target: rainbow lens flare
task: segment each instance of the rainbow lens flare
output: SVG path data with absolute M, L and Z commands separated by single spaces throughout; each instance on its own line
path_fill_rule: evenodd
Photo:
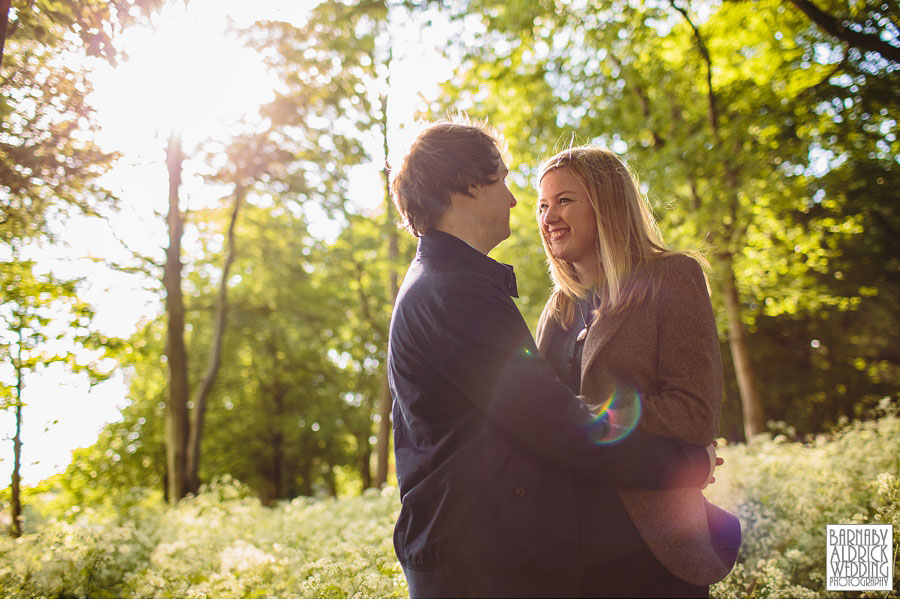
M 613 444 L 626 438 L 636 427 L 640 419 L 642 402 L 640 395 L 636 390 L 616 388 L 611 397 L 605 402 L 601 408 L 592 410 L 597 416 L 592 422 L 589 428 L 591 436 L 595 444 L 602 445 Z

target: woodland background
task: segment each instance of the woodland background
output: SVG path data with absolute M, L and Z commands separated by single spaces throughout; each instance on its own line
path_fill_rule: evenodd
M 416 18 L 436 36 L 455 70 L 433 99 L 419 94 L 419 119 L 434 119 L 460 111 L 495 124 L 509 142 L 511 184 L 520 204 L 512 216 L 512 235 L 493 256 L 517 266 L 520 309 L 533 327 L 551 286 L 532 212 L 538 163 L 572 141 L 607 145 L 636 168 L 670 247 L 700 249 L 708 258 L 726 376 L 721 434 L 746 476 L 710 494 L 740 507 L 748 535 L 766 517 L 792 526 L 805 511 L 776 505 L 815 483 L 826 506 L 811 518 L 880 518 L 897 526 L 896 402 L 900 385 L 900 167 L 900 6 L 875 0 L 569 1 L 322 2 L 296 23 L 266 19 L 237 32 L 278 78 L 275 94 L 233 134 L 186 148 L 175 128 L 164 142 L 169 194 L 157 215 L 169 236 L 155 254 L 133 254 L 125 261 L 93 258 L 151 286 L 159 313 L 123 338 L 96 329 L 93 309 L 80 294 L 91 273 L 72 279 L 39 269 L 32 251 L 58 236 L 57 226 L 78 215 L 111 221 L 124 199 L 103 186 L 102 175 L 117 168 L 118 153 L 95 144 L 96 121 L 89 103 L 91 71 L 70 57 L 92 56 L 114 65 L 128 58 L 115 44 L 122 30 L 155 24 L 173 0 L 33 0 L 0 2 L 3 48 L 0 66 L 0 402 L 18 426 L 8 445 L 16 463 L 4 500 L 9 534 L 2 553 L 31 568 L 2 575 L 6 595 L 153 596 L 122 587 L 178 552 L 194 550 L 179 539 L 167 544 L 161 535 L 185 532 L 175 513 L 211 514 L 227 522 L 229 504 L 258 521 L 264 513 L 350 513 L 346 504 L 381 527 L 335 526 L 347 544 L 360 529 L 376 535 L 328 570 L 324 543 L 282 591 L 266 590 L 274 577 L 216 592 L 205 569 L 185 580 L 219 596 L 403 596 L 405 587 L 386 540 L 396 509 L 384 361 L 391 305 L 416 241 L 400 231 L 386 191 L 395 136 L 388 107 L 416 91 L 392 82 L 397 24 Z M 75 451 L 69 468 L 34 487 L 21 487 L 21 423 L 41 400 L 28 397 L 27 376 L 62 362 L 97 384 L 117 366 L 126 370 L 130 390 L 121 420 L 105 427 L 93 445 Z M 802 596 L 823 591 L 811 539 L 771 545 L 761 536 L 746 542 L 743 564 L 722 596 Z M 78 590 L 77 584 L 101 583 L 76 544 L 89 532 L 113 539 L 109 521 L 128 533 L 109 550 L 142 558 L 109 579 L 109 591 Z M 844 468 L 858 493 L 852 509 L 836 503 L 845 491 L 797 471 L 805 462 L 840 463 L 849 437 L 863 439 Z M 247 534 L 220 546 L 271 570 L 284 543 L 255 541 Z M 180 189 L 187 168 L 203 177 L 210 190 L 202 208 L 188 207 Z M 326 575 L 354 576 L 352 554 L 373 574 L 371 590 L 336 586 Z M 323 215 L 339 228 L 335 237 L 317 236 L 314 215 Z M 382 175 L 361 193 L 353 183 L 361 167 Z M 754 562 L 770 562 L 774 549 L 791 570 L 760 569 Z M 218 557 L 224 577 L 253 569 Z M 62 555 L 54 583 L 47 549 Z M 156 593 L 193 596 L 164 583 Z M 766 476 L 779 493 L 759 494 Z M 316 576 L 325 586 L 300 588 Z

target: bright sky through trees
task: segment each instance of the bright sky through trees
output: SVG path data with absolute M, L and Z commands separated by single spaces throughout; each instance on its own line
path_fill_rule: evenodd
M 122 211 L 107 221 L 79 218 L 53 225 L 60 234 L 60 245 L 33 250 L 39 270 L 52 270 L 64 279 L 89 275 L 81 294 L 96 307 L 95 326 L 111 336 L 129 336 L 139 322 L 161 312 L 161 300 L 143 287 L 153 282 L 118 272 L 91 258 L 127 263 L 131 254 L 121 244 L 142 255 L 160 259 L 167 240 L 164 219 L 168 187 L 164 148 L 171 129 L 182 132 L 186 156 L 181 204 L 195 210 L 217 202 L 224 192 L 202 182 L 202 155 L 195 152 L 204 141 L 226 141 L 231 134 L 258 123 L 257 107 L 271 99 L 277 82 L 258 54 L 242 45 L 235 30 L 261 19 L 301 22 L 312 3 L 289 0 L 222 1 L 194 0 L 167 4 L 150 27 L 134 27 L 123 32 L 117 44 L 128 57 L 115 68 L 99 60 L 89 60 L 95 92 L 89 97 L 101 128 L 97 141 L 104 150 L 121 152 L 121 160 L 101 181 L 122 199 Z M 124 376 L 120 370 L 110 380 L 88 391 L 87 379 L 54 367 L 27 382 L 22 476 L 24 484 L 33 484 L 67 467 L 72 449 L 92 444 L 102 424 L 120 419 L 118 409 L 127 404 Z M 449 76 L 450 68 L 437 56 L 438 36 L 432 36 L 426 44 L 421 24 L 399 22 L 395 33 L 390 108 L 393 148 L 402 148 L 417 106 L 436 96 L 438 81 Z M 377 167 L 360 171 L 355 183 L 360 191 L 381 186 Z M 0 452 L 0 487 L 8 485 L 12 464 L 11 449 Z M 0 434 L 10 438 L 14 428 L 12 413 L 0 415 Z M 194 232 L 186 231 L 185 250 L 190 254 Z M 335 229 L 323 222 L 321 231 L 326 235 Z M 370 192 L 358 199 L 373 198 Z

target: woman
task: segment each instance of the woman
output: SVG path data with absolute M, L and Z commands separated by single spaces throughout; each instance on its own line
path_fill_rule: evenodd
M 716 327 L 699 254 L 667 250 L 634 175 L 611 151 L 586 145 L 561 152 L 542 165 L 537 218 L 555 287 L 538 324 L 537 341 L 542 353 L 574 391 L 594 400 L 605 400 L 612 413 L 625 417 L 615 438 L 624 437 L 640 416 L 639 429 L 704 447 L 717 435 L 721 407 L 722 371 Z M 583 541 L 607 543 L 603 550 L 586 550 L 583 596 L 708 596 L 710 584 L 721 580 L 733 566 L 741 538 L 738 518 L 708 503 L 698 489 L 643 491 L 584 486 L 582 517 L 598 517 L 584 528 L 603 531 Z

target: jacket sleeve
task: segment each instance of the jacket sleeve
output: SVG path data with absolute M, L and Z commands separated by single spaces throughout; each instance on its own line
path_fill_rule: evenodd
M 606 432 L 607 424 L 589 411 L 556 376 L 549 364 L 542 358 L 524 320 L 509 297 L 486 280 L 479 284 L 469 279 L 448 288 L 443 296 L 441 317 L 445 321 L 437 366 L 444 372 L 448 382 L 496 426 L 509 434 L 524 448 L 567 471 L 586 479 L 627 487 L 654 489 L 704 485 L 710 467 L 708 454 L 704 449 L 645 433 L 635 432 L 622 442 L 613 445 L 597 443 Z
M 722 402 L 723 372 L 716 325 L 704 276 L 700 265 L 690 257 L 676 257 L 667 260 L 659 295 L 658 326 L 658 370 L 659 394 L 645 396 L 641 426 L 642 430 L 701 446 L 707 446 L 718 434 Z
M 539 318 L 535 331 L 534 338 L 536 342 L 541 342 L 548 323 L 550 319 L 550 314 L 551 312 L 549 300 L 545 305 Z M 539 348 L 540 350 L 540 343 L 538 343 Z M 543 355 L 544 350 L 541 350 Z

